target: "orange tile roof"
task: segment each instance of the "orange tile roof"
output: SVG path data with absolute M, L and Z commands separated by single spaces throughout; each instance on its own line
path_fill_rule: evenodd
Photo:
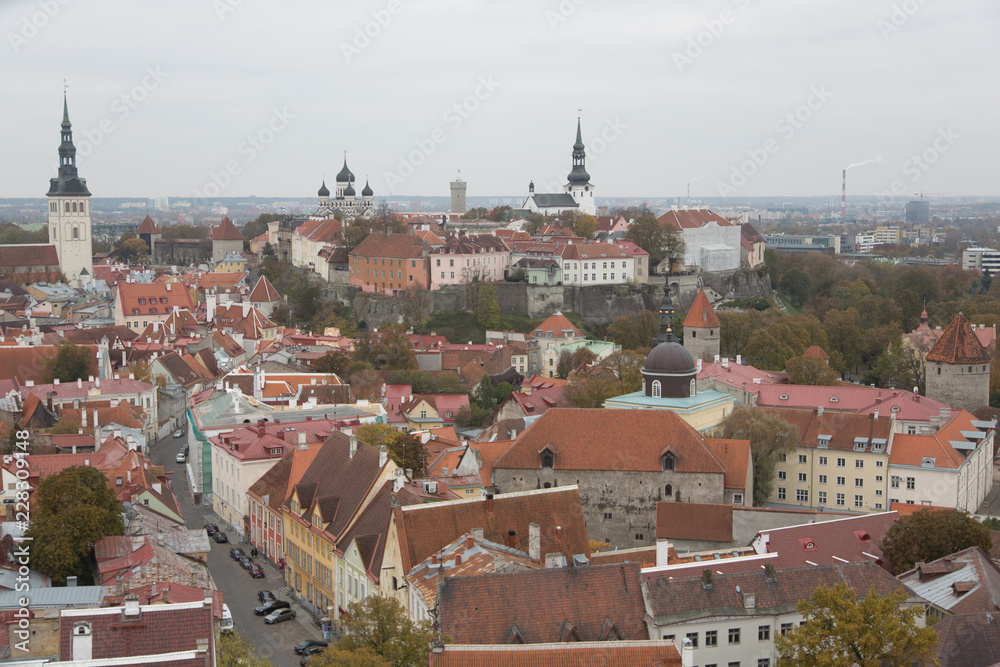
M 679 416 L 670 411 L 561 408 L 547 411 L 515 440 L 515 444 L 495 464 L 494 468 L 511 469 L 538 469 L 540 464 L 540 452 L 547 447 L 554 452 L 554 470 L 629 471 L 662 471 L 662 456 L 669 450 L 676 456 L 676 471 L 726 474 L 725 464 L 708 444 L 705 438 Z M 618 447 L 625 441 L 629 447 Z
M 658 218 L 658 222 L 662 225 L 670 224 L 678 229 L 700 228 L 709 222 L 714 222 L 721 227 L 725 226 L 732 227 L 733 223 L 719 215 L 706 209 L 680 209 L 666 212 Z
M 959 469 L 966 459 L 950 442 L 968 442 L 970 451 L 978 446 L 978 441 L 966 437 L 962 432 L 972 432 L 981 430 L 972 424 L 975 419 L 972 414 L 960 409 L 951 420 L 932 435 L 896 434 L 893 441 L 893 445 L 889 461 L 891 465 L 905 465 L 921 467 L 925 458 L 934 458 L 934 468 L 949 469 Z
M 149 215 L 147 215 L 135 233 L 138 235 L 147 234 L 156 234 L 160 233 L 159 229 L 156 227 L 155 223 Z
M 901 516 L 908 516 L 924 510 L 935 511 L 948 510 L 952 511 L 956 508 L 950 507 L 913 504 L 901 502 L 891 502 L 889 510 L 895 512 Z M 995 533 L 996 531 L 990 531 Z
M 959 313 L 946 328 L 938 341 L 925 357 L 927 361 L 957 364 L 977 363 L 990 363 L 990 355 L 983 347 L 975 333 L 971 329 L 967 320 L 963 314 Z
M 361 242 L 355 249 L 350 252 L 350 256 L 389 258 L 418 258 L 423 256 L 424 250 L 424 244 L 422 240 L 408 234 L 394 234 L 388 235 L 376 233 L 372 233 Z
M 802 355 L 804 357 L 813 357 L 825 360 L 829 360 L 829 356 L 821 347 L 813 345 L 807 348 Z
M 550 316 L 534 329 L 533 335 L 536 337 L 545 337 L 547 332 L 552 332 L 551 337 L 558 338 L 563 337 L 562 331 L 569 330 L 577 337 L 583 337 L 583 335 L 563 313 L 558 312 Z
M 682 326 L 686 327 L 703 328 L 720 328 L 721 324 L 713 310 L 703 289 L 697 295 L 692 305 L 687 314 Z
M 639 641 L 585 642 L 530 644 L 519 645 L 513 644 L 480 644 L 472 645 L 446 644 L 442 653 L 430 653 L 430 667 L 525 667 L 529 665 L 545 665 L 549 667 L 580 667 L 594 665 L 605 667 L 681 667 L 682 661 L 673 643 L 657 640 Z
M 747 489 L 747 474 L 749 466 L 751 449 L 749 440 L 715 439 L 707 439 L 708 444 L 716 454 L 723 462 L 726 467 L 725 488 L 732 489 Z
M 215 230 L 212 236 L 212 240 L 243 240 L 243 236 L 228 217 L 225 217 L 218 227 Z
M 136 316 L 159 315 L 168 315 L 172 310 L 174 306 L 190 310 L 195 309 L 189 294 L 184 284 L 174 283 L 155 283 L 151 284 L 119 283 L 117 297 L 124 316 L 128 318 Z
M 280 301 L 281 297 L 265 275 L 261 275 L 257 283 L 249 295 L 248 300 L 253 303 L 267 303 Z

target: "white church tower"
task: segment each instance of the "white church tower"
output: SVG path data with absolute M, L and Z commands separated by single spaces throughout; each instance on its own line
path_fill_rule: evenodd
M 61 270 L 71 287 L 79 287 L 93 278 L 90 202 L 91 194 L 87 187 L 86 180 L 78 177 L 76 163 L 76 150 L 72 140 L 72 131 L 68 113 L 68 105 L 64 92 L 64 113 L 61 129 L 61 144 L 59 148 L 59 164 L 58 177 L 50 180 L 50 188 L 47 194 L 49 209 L 48 224 L 49 240 L 56 249 Z
M 585 168 L 586 155 L 581 130 L 580 118 L 578 116 L 578 125 L 576 139 L 573 147 L 572 160 L 572 169 L 568 176 L 568 182 L 565 187 L 567 193 L 571 195 L 577 204 L 580 212 L 593 216 L 597 216 L 597 208 L 594 196 L 594 187 L 590 182 L 590 177 Z

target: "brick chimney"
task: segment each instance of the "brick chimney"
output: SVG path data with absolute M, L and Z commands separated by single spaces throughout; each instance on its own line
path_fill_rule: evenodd
M 494 503 L 493 494 L 487 492 L 486 497 L 486 511 L 489 516 L 494 516 Z

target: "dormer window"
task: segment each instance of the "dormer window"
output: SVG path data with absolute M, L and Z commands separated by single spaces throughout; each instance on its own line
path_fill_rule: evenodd
M 661 465 L 663 471 L 674 471 L 676 462 L 675 455 L 671 452 L 666 452 L 661 458 Z
M 544 469 L 546 468 L 550 469 L 554 468 L 554 452 L 547 447 L 541 451 L 541 468 Z

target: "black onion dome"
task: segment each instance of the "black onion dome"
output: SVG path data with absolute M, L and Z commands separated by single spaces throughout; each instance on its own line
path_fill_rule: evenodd
M 318 197 L 329 197 L 330 192 L 325 183 L 325 178 L 318 192 Z
M 366 184 L 361 193 L 363 197 L 372 197 L 374 193 L 366 179 Z
M 354 175 L 349 169 L 346 162 L 346 158 L 345 157 L 343 168 L 338 174 L 336 178 L 337 183 L 349 183 L 354 181 L 355 179 Z

